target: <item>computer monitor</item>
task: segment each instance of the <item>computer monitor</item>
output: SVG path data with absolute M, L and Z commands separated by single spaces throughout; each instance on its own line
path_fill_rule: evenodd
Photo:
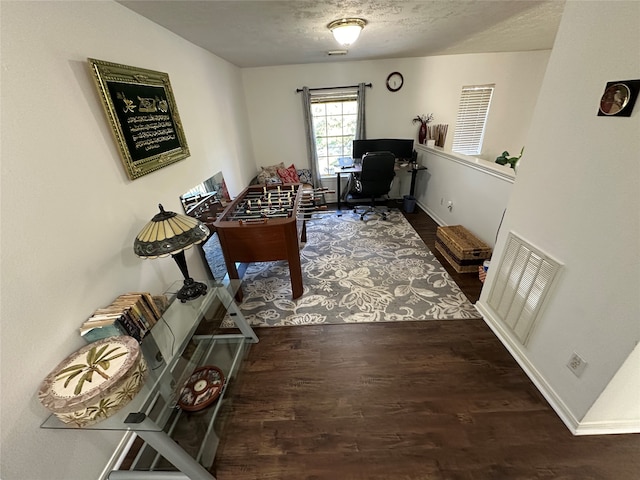
M 413 139 L 365 139 L 363 140 L 354 140 L 353 143 L 352 155 L 354 159 L 361 159 L 364 154 L 368 152 L 389 151 L 393 153 L 397 159 L 401 159 L 411 161 L 413 154 Z

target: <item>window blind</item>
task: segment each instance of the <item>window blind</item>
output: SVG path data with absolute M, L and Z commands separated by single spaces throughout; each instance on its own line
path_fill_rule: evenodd
M 311 103 L 328 103 L 344 101 L 354 101 L 358 99 L 357 91 L 351 90 L 346 90 L 344 91 L 314 92 L 312 92 L 310 97 Z
M 460 102 L 452 149 L 455 152 L 468 155 L 477 155 L 481 153 L 484 134 L 492 95 L 495 85 L 468 86 L 463 87 Z

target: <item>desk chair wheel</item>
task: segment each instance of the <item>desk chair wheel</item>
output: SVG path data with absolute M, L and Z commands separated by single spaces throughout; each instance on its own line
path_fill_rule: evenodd
M 354 206 L 353 212 L 357 214 L 360 213 L 360 220 L 364 222 L 366 215 L 371 214 L 380 215 L 382 220 L 387 220 L 387 216 L 389 212 L 388 210 L 383 210 L 374 206 Z M 359 212 L 359 209 L 361 209 L 364 208 L 364 210 Z M 381 208 L 387 208 L 386 206 Z

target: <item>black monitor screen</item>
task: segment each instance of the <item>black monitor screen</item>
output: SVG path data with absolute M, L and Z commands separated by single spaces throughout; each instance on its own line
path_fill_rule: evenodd
M 368 152 L 387 151 L 393 152 L 396 158 L 409 160 L 412 158 L 413 150 L 413 139 L 367 139 L 363 140 L 354 140 L 352 156 L 355 159 L 361 159 L 364 154 Z

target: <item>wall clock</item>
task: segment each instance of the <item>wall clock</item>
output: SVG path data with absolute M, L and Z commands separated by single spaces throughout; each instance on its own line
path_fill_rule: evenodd
M 387 89 L 392 92 L 396 92 L 402 88 L 404 80 L 402 74 L 399 72 L 393 72 L 388 75 L 386 82 Z

